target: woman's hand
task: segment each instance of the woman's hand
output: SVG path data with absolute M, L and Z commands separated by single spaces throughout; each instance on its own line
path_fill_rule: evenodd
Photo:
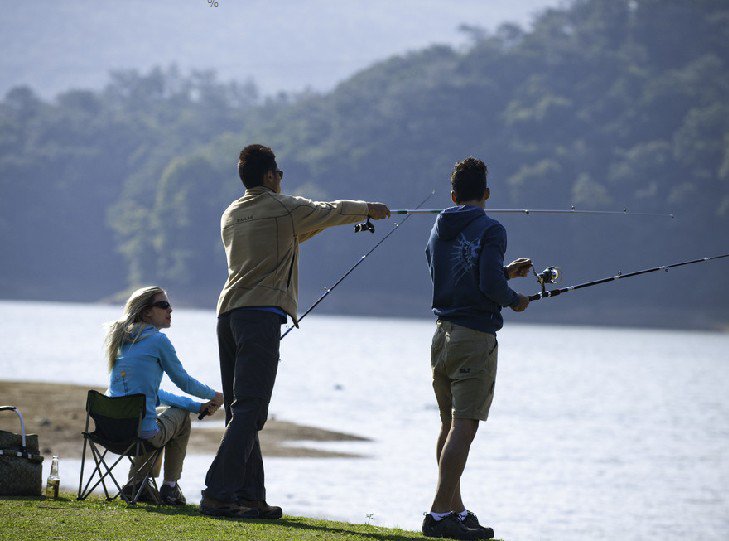
M 199 412 L 204 415 L 202 416 L 212 415 L 219 409 L 219 405 L 214 404 L 213 400 L 202 404 L 201 404 Z
M 199 412 L 200 414 L 199 419 L 201 419 L 208 415 L 213 415 L 224 403 L 224 396 L 221 392 L 216 392 L 214 397 L 209 401 L 205 403 L 201 404 Z

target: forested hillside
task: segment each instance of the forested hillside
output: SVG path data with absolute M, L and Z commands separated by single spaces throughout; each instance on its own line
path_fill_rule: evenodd
M 678 260 L 729 252 L 729 5 L 719 0 L 581 0 L 566 8 L 544 12 L 528 32 L 510 24 L 491 34 L 478 30 L 478 21 L 465 21 L 473 43 L 466 51 L 439 46 L 384 60 L 350 78 L 330 93 L 260 98 L 254 86 L 218 82 L 213 73 L 182 74 L 173 68 L 113 73 L 104 92 L 71 90 L 46 103 L 28 87 L 13 88 L 0 103 L 0 298 L 98 300 L 140 284 L 160 283 L 176 302 L 212 307 L 226 275 L 218 229 L 220 212 L 243 191 L 235 169 L 238 150 L 255 141 L 272 146 L 285 173 L 284 190 L 319 199 L 354 198 L 383 201 L 394 207 L 414 206 L 436 187 L 430 207 L 450 205 L 448 177 L 453 163 L 472 153 L 488 162 L 493 207 L 620 209 L 676 213 L 676 219 L 637 217 L 501 216 L 510 236 L 507 257 L 532 256 L 537 266 L 561 265 L 568 284 Z M 726 263 L 718 262 L 598 287 L 534 304 L 520 319 L 533 321 L 721 327 L 729 325 Z M 429 282 L 422 252 L 433 218 L 414 216 L 322 305 L 323 310 L 392 315 L 425 315 L 429 306 Z M 390 228 L 381 221 L 374 239 L 344 227 L 315 238 L 302 248 L 301 310 Z M 531 278 L 512 285 L 523 293 L 535 292 L 538 287 Z

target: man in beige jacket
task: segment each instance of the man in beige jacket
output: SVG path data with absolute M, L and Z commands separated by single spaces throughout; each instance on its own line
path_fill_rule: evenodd
M 219 354 L 226 415 L 226 429 L 215 458 L 207 474 L 200 508 L 203 513 L 216 516 L 273 519 L 282 517 L 282 508 L 266 504 L 263 464 L 258 436 L 266 421 L 279 361 L 280 327 L 289 316 L 297 324 L 298 258 L 299 244 L 331 226 L 354 223 L 368 218 L 383 219 L 391 215 L 385 204 L 349 201 L 317 202 L 281 193 L 282 173 L 271 149 L 260 145 L 249 145 L 241 151 L 238 165 L 239 175 L 246 188 L 244 196 L 232 203 L 224 212 L 221 221 L 222 236 L 228 264 L 228 278 L 219 298 L 217 310 Z

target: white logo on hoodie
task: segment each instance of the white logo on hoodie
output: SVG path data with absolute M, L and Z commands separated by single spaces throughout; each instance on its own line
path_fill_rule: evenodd
M 458 237 L 451 256 L 456 285 L 464 275 L 476 267 L 476 264 L 479 254 L 481 239 L 477 238 L 472 241 L 468 241 L 463 233 L 460 233 Z

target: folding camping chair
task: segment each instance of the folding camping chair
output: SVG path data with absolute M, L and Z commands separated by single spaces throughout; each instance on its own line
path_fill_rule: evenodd
M 84 500 L 101 482 L 107 500 L 112 500 L 119 496 L 133 506 L 150 481 L 157 491 L 155 479 L 150 475 L 162 449 L 152 446 L 140 437 L 141 424 L 146 412 L 146 397 L 141 393 L 111 398 L 93 390 L 88 391 L 86 406 L 86 425 L 83 433 L 84 439 L 79 487 L 77 499 Z M 139 477 L 143 477 L 138 489 L 132 492 L 131 497 L 123 492 L 119 484 L 112 474 L 114 467 L 126 456 L 131 462 L 133 457 L 141 456 L 147 453 L 151 454 L 139 468 Z M 95 463 L 95 467 L 84 486 L 84 468 L 87 442 Z M 109 466 L 104 459 L 109 451 L 119 457 Z M 111 496 L 106 479 L 113 481 L 117 491 Z M 89 433 L 89 421 L 92 417 L 94 421 L 94 431 Z M 98 473 L 99 478 L 93 486 L 88 487 Z M 104 448 L 102 454 L 98 448 Z

